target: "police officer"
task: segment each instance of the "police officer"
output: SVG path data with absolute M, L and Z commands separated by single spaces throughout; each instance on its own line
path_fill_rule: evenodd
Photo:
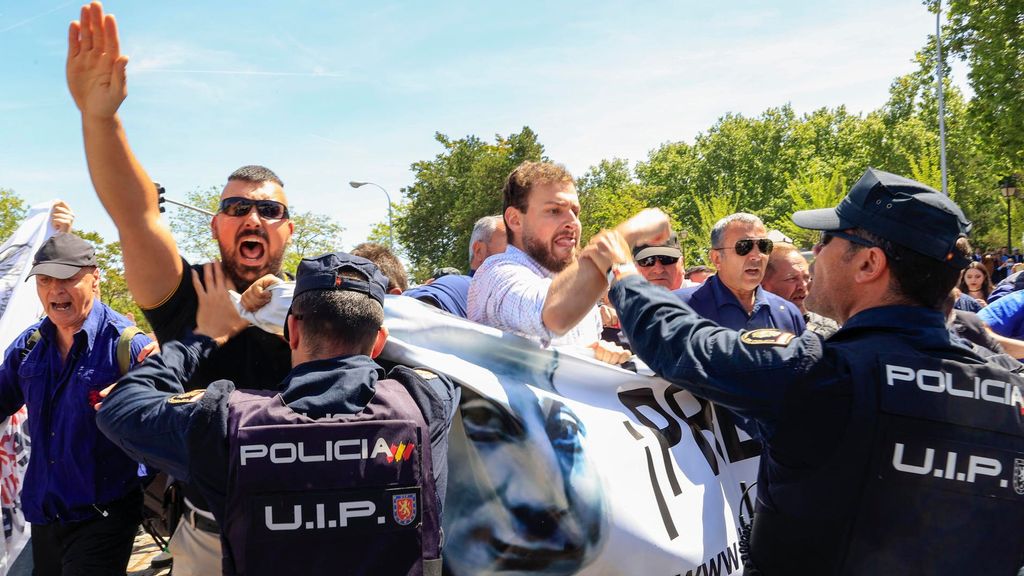
M 278 392 L 235 389 L 235 383 L 220 379 L 204 390 L 183 393 L 183 386 L 211 353 L 246 326 L 228 297 L 221 268 L 207 264 L 204 286 L 192 273 L 199 304 L 195 333 L 165 346 L 162 354 L 120 381 L 103 404 L 97 419 L 102 430 L 128 453 L 197 485 L 209 502 L 222 531 L 224 575 L 299 574 L 440 574 L 440 515 L 447 475 L 447 433 L 459 392 L 448 379 L 426 371 L 396 367 L 387 378 L 373 359 L 384 346 L 388 330 L 382 326 L 386 279 L 371 262 L 342 252 L 301 261 L 285 333 L 294 366 Z
M 952 341 L 939 308 L 967 261 L 969 223 L 952 200 L 915 181 L 869 168 L 837 207 L 794 213 L 793 222 L 805 228 L 822 230 L 811 307 L 844 324 L 828 341 L 809 330 L 798 336 L 771 329 L 734 332 L 702 319 L 673 296 L 651 287 L 631 267 L 628 247 L 638 241 L 667 236 L 669 221 L 660 211 L 647 211 L 593 239 L 582 255 L 609 272 L 610 296 L 635 352 L 664 378 L 754 420 L 764 443 L 746 573 L 777 574 L 1015 574 L 1024 563 L 1024 428 L 1023 379 Z

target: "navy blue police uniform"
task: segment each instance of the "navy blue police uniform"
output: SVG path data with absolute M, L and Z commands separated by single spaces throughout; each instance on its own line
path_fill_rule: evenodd
M 296 574 L 440 574 L 440 514 L 447 480 L 447 436 L 459 391 L 448 378 L 431 372 L 398 366 L 388 374 L 367 355 L 353 355 L 314 360 L 295 366 L 282 383 L 282 392 L 237 389 L 232 381 L 218 380 L 204 390 L 184 392 L 183 386 L 217 347 L 210 338 L 193 334 L 164 346 L 163 353 L 121 380 L 103 404 L 97 419 L 102 430 L 127 452 L 194 484 L 205 497 L 222 529 L 225 575 Z M 295 297 L 309 290 L 353 290 L 382 303 L 387 280 L 368 260 L 339 253 L 302 261 L 298 270 Z M 339 273 L 354 269 L 372 280 L 359 282 Z
M 810 331 L 797 336 L 770 328 L 737 333 L 701 318 L 675 297 L 653 288 L 637 276 L 624 276 L 609 292 L 636 353 L 662 376 L 697 395 L 723 405 L 754 421 L 763 442 L 747 573 L 767 574 L 1015 574 L 1024 564 L 1024 544 L 1018 533 L 1024 522 L 1024 380 L 995 361 L 983 358 L 952 339 L 940 311 L 914 306 L 879 306 L 855 313 L 828 341 Z M 970 229 L 960 209 L 947 198 L 916 182 L 870 169 L 835 210 L 826 209 L 832 222 L 819 222 L 821 211 L 794 214 L 793 220 L 804 227 L 832 230 L 860 228 L 952 266 L 965 266 L 955 254 L 955 241 Z

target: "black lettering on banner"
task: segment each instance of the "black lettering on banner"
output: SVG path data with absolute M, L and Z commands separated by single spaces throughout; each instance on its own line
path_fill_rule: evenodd
M 725 576 L 742 567 L 737 543 L 732 543 L 731 545 L 708 560 L 693 570 L 689 570 L 685 572 L 685 576 Z M 675 576 L 682 576 L 678 574 Z
M 653 491 L 659 511 L 670 540 L 672 540 L 678 537 L 678 530 L 676 529 L 659 483 L 654 465 L 653 456 L 650 448 L 645 446 L 644 448 Z M 641 440 L 643 437 L 642 433 L 635 428 L 630 421 L 624 421 L 623 423 L 626 428 L 635 439 Z
M 736 423 L 739 417 L 729 410 L 716 406 L 715 413 L 726 449 L 728 462 L 733 463 L 759 456 L 761 452 L 761 443 L 754 439 L 741 440 L 739 436 L 739 430 Z
M 673 467 L 670 455 L 670 448 L 680 443 L 682 432 L 678 422 L 659 405 L 651 388 L 637 388 L 632 390 L 620 391 L 618 395 L 620 400 L 634 415 L 641 423 L 655 432 L 655 436 L 660 444 L 664 469 L 669 481 L 673 494 L 677 496 L 682 492 Z M 659 413 L 665 420 L 666 424 L 665 428 L 660 428 L 638 409 L 643 405 Z
M 714 475 L 719 476 L 719 465 L 711 446 L 702 432 L 706 430 L 714 437 L 713 415 L 710 402 L 704 399 L 691 396 L 700 405 L 700 410 L 691 415 L 686 415 L 676 396 L 679 391 L 668 388 L 665 393 L 666 402 L 674 413 L 689 426 L 695 442 L 708 463 Z M 719 454 L 722 454 L 722 450 L 716 439 L 716 444 Z

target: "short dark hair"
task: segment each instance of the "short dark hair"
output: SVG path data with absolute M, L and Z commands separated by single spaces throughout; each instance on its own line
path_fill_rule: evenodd
M 502 215 L 503 219 L 505 211 L 511 206 L 523 213 L 527 212 L 529 192 L 538 185 L 554 183 L 574 183 L 574 178 L 564 165 L 548 162 L 524 161 L 509 174 L 502 190 L 503 198 Z M 506 235 L 508 243 L 513 243 L 512 231 L 506 219 Z
M 354 247 L 349 253 L 369 260 L 375 264 L 388 279 L 388 292 L 397 288 L 404 293 L 408 288 L 408 275 L 402 263 L 388 247 L 380 243 L 364 242 Z
M 311 290 L 298 295 L 292 302 L 292 315 L 301 316 L 299 329 L 311 355 L 320 356 L 333 350 L 340 348 L 367 355 L 371 352 L 379 330 L 384 320 L 383 309 L 379 303 L 365 294 L 351 291 L 331 290 Z M 360 274 L 345 272 L 354 278 L 365 280 Z
M 891 274 L 890 290 L 910 304 L 941 311 L 944 301 L 959 279 L 960 270 L 946 262 L 942 262 L 880 237 L 863 229 L 856 228 L 850 232 L 870 241 L 880 248 L 886 255 Z M 965 256 L 970 256 L 971 250 L 968 240 L 962 236 L 956 243 L 955 250 Z M 850 242 L 847 253 L 853 253 L 865 247 Z
M 285 183 L 272 171 L 268 168 L 258 165 L 248 165 L 237 169 L 228 178 L 228 182 L 237 180 L 256 183 L 271 182 L 275 183 L 283 188 Z

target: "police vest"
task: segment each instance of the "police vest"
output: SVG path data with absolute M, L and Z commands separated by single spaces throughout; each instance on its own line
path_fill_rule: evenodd
M 268 391 L 234 391 L 228 399 L 229 474 L 227 503 L 223 525 L 224 574 L 243 576 L 291 574 L 405 575 L 440 574 L 440 539 L 439 504 L 434 486 L 429 431 L 422 413 L 403 384 L 396 380 L 381 380 L 375 383 L 376 394 L 360 413 L 335 415 L 315 420 L 290 410 L 279 393 Z M 392 374 L 404 378 L 416 378 L 411 371 L 396 371 Z
M 1024 455 L 1024 378 L 955 346 L 925 353 L 896 338 L 889 337 L 827 343 L 838 356 L 837 368 L 851 383 L 852 405 L 837 449 L 822 468 L 780 475 L 782 465 L 769 450 L 762 455 L 761 469 L 775 467 L 775 481 L 765 496 L 777 510 L 756 512 L 751 543 L 753 564 L 763 575 L 786 574 L 1017 574 L 1024 561 Z M 831 503 L 819 510 L 800 506 L 807 500 Z

